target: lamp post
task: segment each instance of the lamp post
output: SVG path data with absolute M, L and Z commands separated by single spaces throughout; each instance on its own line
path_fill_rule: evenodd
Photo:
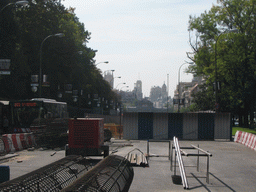
M 119 104 L 120 112 L 120 121 L 119 134 L 119 139 L 121 139 L 122 127 L 122 104 L 121 100 L 122 100 L 121 96 L 121 92 L 122 88 L 127 87 L 127 88 L 130 86 L 124 86 L 120 88 L 120 106 Z
M 222 35 L 226 33 L 236 32 L 239 30 L 235 29 L 230 29 L 232 30 L 226 30 L 220 33 L 215 40 L 215 109 L 217 113 L 219 110 L 220 105 L 219 107 L 218 93 L 218 89 L 219 85 L 218 79 L 217 64 L 217 44 L 219 39 Z
M 18 1 L 14 3 L 9 3 L 3 7 L 0 11 L 0 13 L 7 7 L 11 5 L 19 5 L 24 6 L 28 4 L 28 1 Z
M 95 64 L 95 66 L 96 66 L 102 63 L 108 64 L 110 62 L 106 61 L 103 61 L 105 62 L 100 62 Z
M 115 89 L 117 89 L 117 87 L 121 84 L 127 84 L 125 82 L 123 83 L 119 83 L 116 87 Z
M 116 78 L 121 78 L 121 76 L 117 77 L 113 77 L 110 82 L 110 86 L 111 85 L 113 80 Z M 113 90 L 114 85 L 114 81 L 112 87 Z
M 186 64 L 190 64 L 190 65 L 194 63 L 192 62 L 187 62 L 183 63 L 179 68 L 178 79 L 178 114 L 180 111 L 180 70 L 182 66 Z
M 129 86 L 124 86 L 120 88 L 120 92 L 122 89 L 122 88 L 127 87 L 125 88 L 129 88 Z
M 42 51 L 43 43 L 49 38 L 54 36 L 58 37 L 62 37 L 65 35 L 62 33 L 58 33 L 56 34 L 50 35 L 45 38 L 42 42 L 40 48 L 40 64 L 39 79 L 39 96 L 41 99 L 42 93 Z

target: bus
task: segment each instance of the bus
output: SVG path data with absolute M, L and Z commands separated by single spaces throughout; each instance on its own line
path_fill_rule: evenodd
M 48 129 L 62 129 L 62 131 L 68 131 L 68 123 L 67 125 L 68 120 L 67 103 L 65 102 L 59 102 L 53 99 L 35 98 L 30 100 L 10 101 L 9 104 L 10 115 L 9 116 L 9 133 L 21 133 L 28 132 L 39 133 L 44 132 Z

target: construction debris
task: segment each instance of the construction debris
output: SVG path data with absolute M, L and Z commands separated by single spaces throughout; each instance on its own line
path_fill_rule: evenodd
M 133 150 L 127 154 L 125 158 L 134 166 L 136 166 L 147 167 L 148 165 L 148 163 L 146 157 L 143 152 L 136 148 L 136 149 Z M 137 150 L 136 151 L 136 152 L 133 151 Z

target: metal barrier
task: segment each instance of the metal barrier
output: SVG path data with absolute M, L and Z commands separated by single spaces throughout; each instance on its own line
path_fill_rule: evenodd
M 147 160 L 149 160 L 149 157 L 168 157 L 169 159 L 170 161 L 170 155 L 171 149 L 170 151 L 171 147 L 171 141 L 169 140 L 147 140 Z M 160 142 L 164 143 L 165 142 L 169 143 L 168 154 L 168 156 L 166 155 L 150 155 L 149 148 L 149 143 L 152 142 Z
M 175 147 L 171 146 L 171 169 L 172 171 L 173 163 L 173 149 L 175 149 L 175 153 L 174 168 L 174 175 L 176 175 L 176 155 L 178 158 L 178 162 L 179 164 L 179 159 L 182 159 L 181 155 L 182 156 L 193 156 L 197 157 L 197 166 L 184 166 L 183 164 L 183 167 L 197 167 L 197 171 L 199 172 L 199 157 L 207 157 L 207 164 L 206 177 L 202 177 L 207 179 L 206 180 L 206 181 L 209 185 L 209 160 L 212 155 L 212 154 L 200 148 L 199 149 L 199 145 L 197 146 L 191 144 L 191 147 L 180 147 L 178 143 L 178 140 L 175 136 L 173 140 L 174 144 L 174 146 Z M 188 149 L 197 150 L 197 153 L 188 153 L 184 151 L 184 149 Z M 178 154 L 177 152 L 178 149 Z M 201 152 L 203 153 L 200 153 Z M 180 164 L 179 165 L 180 167 Z M 185 169 L 184 170 L 185 172 Z
M 91 168 L 90 162 L 86 159 L 80 156 L 68 156 L 66 157 L 46 166 L 17 178 L 0 184 L 0 191 L 3 192 L 34 191 L 59 191 L 75 181 L 76 179 L 80 177 Z
M 81 192 L 85 191 L 88 192 L 124 192 L 128 192 L 133 179 L 134 174 L 133 169 L 129 161 L 121 156 L 112 155 L 105 158 L 100 162 L 96 166 L 74 182 L 74 183 L 60 191 L 63 192 L 77 191 Z
M 180 147 L 178 141 L 179 140 L 175 137 L 174 136 L 173 140 L 175 148 L 175 155 L 176 153 L 175 157 L 175 159 L 177 155 L 178 164 L 179 164 L 180 171 L 182 182 L 184 189 L 188 189 L 189 188 L 188 184 L 185 170 L 183 160 L 181 154 Z M 176 176 L 176 172 L 175 170 L 175 174 Z M 176 159 L 175 162 L 176 164 Z

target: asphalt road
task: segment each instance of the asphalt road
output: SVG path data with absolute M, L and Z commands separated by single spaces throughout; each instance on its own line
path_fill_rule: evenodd
M 196 157 L 183 157 L 186 174 L 188 177 L 189 191 L 196 191 L 200 192 L 209 191 L 217 191 L 224 192 L 235 191 L 239 192 L 241 191 L 252 192 L 256 191 L 256 184 L 255 180 L 256 176 L 256 151 L 252 150 L 241 144 L 232 142 L 208 141 L 179 141 L 180 145 L 185 147 L 199 144 L 199 147 L 211 153 L 213 157 L 210 157 L 209 184 L 206 181 L 206 157 L 200 157 L 200 167 L 198 173 L 196 167 L 188 167 L 186 166 L 196 165 Z M 150 142 L 149 147 L 149 154 L 155 156 L 148 159 L 149 167 L 134 167 L 134 178 L 129 191 L 132 192 L 156 192 L 179 191 L 183 191 L 185 190 L 182 185 L 177 185 L 172 182 L 172 176 L 174 172 L 170 170 L 170 162 L 168 157 L 157 157 L 160 156 L 168 156 L 169 143 Z M 0 161 L 1 165 L 6 165 L 10 166 L 10 175 L 11 179 L 15 178 L 62 158 L 65 157 L 64 150 L 57 151 L 51 150 L 38 151 L 40 150 L 30 151 L 25 150 L 14 154 L 19 155 L 6 160 Z M 135 140 L 131 141 L 121 140 L 112 140 L 110 144 L 110 152 L 116 155 L 125 156 L 131 151 L 138 149 L 144 153 L 147 153 L 147 142 Z M 189 153 L 196 153 L 196 151 L 190 150 L 183 150 Z M 177 175 L 179 175 L 179 170 L 177 167 Z

